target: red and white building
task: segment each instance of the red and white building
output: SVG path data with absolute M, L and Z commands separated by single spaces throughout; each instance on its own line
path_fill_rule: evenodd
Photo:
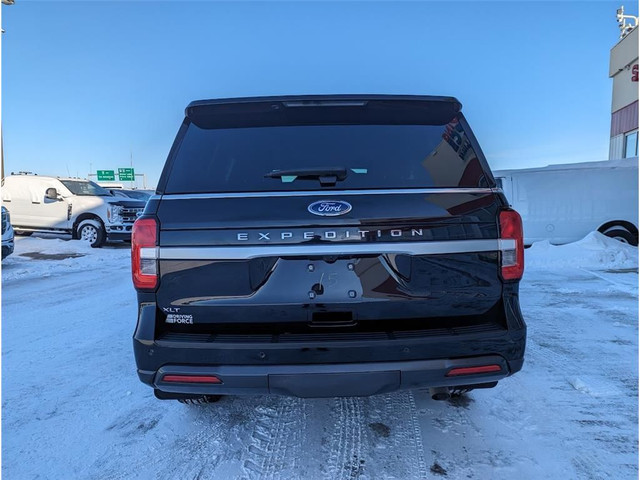
M 622 37 L 618 43 L 611 49 L 610 60 L 609 77 L 613 79 L 612 108 L 609 159 L 616 159 L 634 157 L 638 156 L 638 66 L 638 27 L 636 26 Z

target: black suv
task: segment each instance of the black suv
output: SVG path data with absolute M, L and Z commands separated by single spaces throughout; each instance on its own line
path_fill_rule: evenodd
M 491 386 L 522 368 L 527 330 L 519 307 L 518 289 L 523 270 L 522 228 L 519 215 L 510 209 L 455 98 L 422 96 L 335 95 L 243 98 L 191 102 L 165 165 L 158 187 L 134 227 L 132 246 L 133 281 L 138 294 L 139 316 L 133 339 L 139 379 L 154 388 L 157 398 L 196 402 L 211 401 L 225 394 L 280 394 L 304 397 L 363 396 L 416 387 L 431 387 L 434 399 L 448 398 L 449 392 Z

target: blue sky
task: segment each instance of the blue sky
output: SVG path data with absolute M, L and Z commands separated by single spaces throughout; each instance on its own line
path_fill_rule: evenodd
M 256 95 L 322 93 L 388 93 L 456 95 L 493 169 L 538 166 L 554 163 L 605 160 L 608 154 L 612 84 L 608 76 L 609 52 L 620 36 L 614 15 L 621 0 L 602 2 L 282 2 L 169 2 L 79 1 L 41 2 L 17 0 L 15 6 L 2 6 L 2 102 L 5 172 L 28 170 L 42 174 L 86 176 L 89 170 L 129 167 L 131 152 L 136 173 L 144 173 L 154 187 L 188 103 L 196 99 Z M 626 1 L 627 13 L 637 15 L 637 5 Z

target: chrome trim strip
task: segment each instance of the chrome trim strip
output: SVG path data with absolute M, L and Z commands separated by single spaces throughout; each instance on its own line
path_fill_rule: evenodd
M 335 244 L 291 245 L 260 245 L 236 247 L 231 246 L 193 247 L 159 247 L 158 252 L 160 259 L 167 260 L 244 260 L 263 257 L 279 257 L 337 255 L 390 254 L 423 255 L 478 252 L 505 250 L 513 250 L 516 246 L 515 240 L 484 239 L 479 240 L 438 241 L 426 242 L 395 242 Z
M 153 195 L 150 200 L 175 200 L 198 199 L 227 198 L 255 198 L 278 197 L 298 197 L 315 196 L 326 197 L 360 195 L 381 195 L 404 194 L 442 194 L 446 193 L 471 194 L 484 194 L 495 193 L 499 190 L 495 188 L 425 188 L 421 189 L 379 189 L 357 190 L 326 190 L 300 191 L 240 192 L 216 193 L 174 194 Z

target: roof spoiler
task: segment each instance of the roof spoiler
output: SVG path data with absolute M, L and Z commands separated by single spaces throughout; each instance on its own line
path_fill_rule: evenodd
M 391 95 L 316 95 L 308 96 L 253 97 L 195 101 L 190 103 L 185 111 L 186 117 L 201 128 L 227 128 L 269 126 L 353 124 L 430 125 L 443 125 L 449 123 L 461 109 L 462 105 L 456 98 L 449 97 Z

